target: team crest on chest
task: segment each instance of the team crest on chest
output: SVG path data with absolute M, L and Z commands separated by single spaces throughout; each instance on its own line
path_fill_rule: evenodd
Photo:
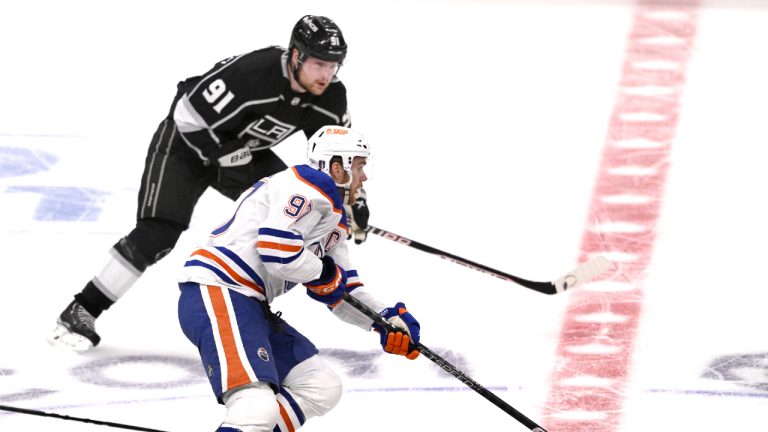
M 270 147 L 278 143 L 291 135 L 296 128 L 294 125 L 280 121 L 269 115 L 265 116 L 253 122 L 238 135 L 239 138 L 246 134 L 259 140 L 261 148 Z
M 324 246 L 324 250 L 327 252 L 339 243 L 342 237 L 342 233 L 337 229 L 328 234 Z

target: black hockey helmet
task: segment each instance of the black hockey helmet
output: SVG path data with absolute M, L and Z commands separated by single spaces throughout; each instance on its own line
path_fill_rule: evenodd
M 323 16 L 306 15 L 297 22 L 292 31 L 289 46 L 289 53 L 295 46 L 299 53 L 299 62 L 301 63 L 309 56 L 314 57 L 321 60 L 335 62 L 342 64 L 347 54 L 347 45 L 342 34 L 341 30 L 335 22 L 328 18 Z

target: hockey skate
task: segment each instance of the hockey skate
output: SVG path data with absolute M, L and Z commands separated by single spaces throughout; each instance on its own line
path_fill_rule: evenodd
M 61 314 L 57 321 L 57 326 L 49 338 L 48 341 L 51 345 L 70 349 L 77 352 L 83 352 L 88 350 L 97 345 L 100 341 L 100 337 L 95 330 L 95 318 L 81 305 L 74 299 Z

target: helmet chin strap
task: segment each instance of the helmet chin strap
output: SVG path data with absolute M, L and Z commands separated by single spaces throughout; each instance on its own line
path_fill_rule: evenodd
M 348 201 L 350 194 L 350 189 L 352 181 L 352 178 L 350 174 L 349 179 L 346 183 L 340 184 L 341 183 L 336 183 L 336 185 L 339 189 L 343 189 L 342 204 L 349 204 L 351 205 L 353 203 L 348 203 Z

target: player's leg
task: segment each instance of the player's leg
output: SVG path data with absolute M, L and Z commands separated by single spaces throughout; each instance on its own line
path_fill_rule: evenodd
M 218 401 L 226 406 L 227 410 L 220 431 L 273 432 L 279 416 L 279 407 L 274 391 L 278 382 L 278 373 L 276 369 L 276 358 L 270 345 L 269 334 L 271 330 L 265 312 L 266 308 L 257 299 L 243 295 L 223 287 L 202 285 L 189 282 L 180 284 L 181 292 L 178 311 L 181 328 L 188 339 L 196 345 L 200 353 L 203 367 Z
M 338 376 L 319 356 L 316 355 L 296 365 L 288 374 L 283 381 L 277 399 L 282 407 L 281 412 L 282 418 L 278 420 L 279 431 L 284 432 L 295 429 L 311 418 L 324 415 L 336 406 L 342 395 L 343 388 L 341 380 Z M 292 422 L 289 428 L 288 421 Z
M 224 395 L 224 402 L 226 409 L 225 418 L 216 432 L 273 432 L 279 416 L 279 407 L 272 387 L 268 383 L 258 382 L 234 390 Z
M 48 340 L 52 343 L 80 351 L 86 350 L 99 343 L 100 338 L 95 329 L 95 319 L 126 293 L 140 277 L 145 270 L 170 252 L 175 245 L 180 235 L 188 226 L 194 206 L 213 178 L 214 173 L 195 160 L 189 149 L 181 148 L 171 120 L 167 119 L 158 126 L 147 156 L 138 199 L 139 204 L 136 227 L 109 250 L 105 265 L 85 286 L 59 316 L 56 329 Z
M 52 342 L 80 351 L 89 349 L 99 343 L 100 338 L 95 329 L 95 319 L 125 294 L 134 284 L 145 270 L 170 251 L 185 228 L 179 224 L 159 219 L 138 220 L 136 227 L 128 235 L 117 242 L 108 252 L 107 262 L 99 273 L 87 283 L 83 290 L 75 295 L 73 300 L 59 316 L 56 329 L 52 337 Z
M 275 431 L 286 432 L 298 429 L 309 419 L 329 412 L 340 400 L 342 392 L 342 383 L 337 374 L 318 356 L 316 347 L 303 335 L 274 314 L 270 314 L 270 322 L 272 326 L 271 346 L 276 357 L 277 369 L 282 383 L 277 398 L 280 408 L 280 414 Z

